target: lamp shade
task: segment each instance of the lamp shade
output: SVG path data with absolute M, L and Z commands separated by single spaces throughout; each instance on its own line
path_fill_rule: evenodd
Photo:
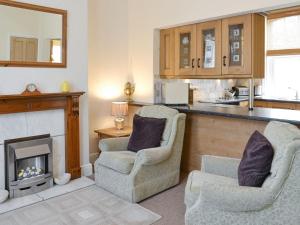
M 128 115 L 128 103 L 126 102 L 112 102 L 112 116 L 120 117 Z

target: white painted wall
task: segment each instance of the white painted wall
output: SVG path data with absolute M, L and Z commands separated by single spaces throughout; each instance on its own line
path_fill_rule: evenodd
M 118 99 L 122 99 L 123 91 L 123 86 L 127 80 L 128 70 L 128 19 L 127 0 L 89 0 L 89 101 L 90 131 L 91 162 L 94 161 L 98 151 L 97 142 L 97 137 L 93 130 L 113 126 L 113 118 L 110 116 L 111 112 L 111 101 Z
M 88 71 L 87 64 L 88 60 L 87 47 L 88 40 L 87 35 L 88 31 L 87 10 L 87 0 L 63 0 L 46 0 L 42 1 L 38 0 L 22 0 L 24 2 L 64 9 L 68 10 L 68 61 L 67 68 L 63 69 L 35 68 L 0 68 L 0 94 L 17 94 L 22 92 L 25 88 L 26 84 L 31 83 L 36 83 L 39 88 L 42 92 L 59 92 L 60 84 L 65 80 L 69 81 L 72 85 L 72 91 L 88 91 Z M 88 94 L 85 94 L 80 100 L 81 107 L 80 112 L 81 161 L 84 170 L 89 167 L 89 139 L 88 132 L 89 128 L 88 119 Z

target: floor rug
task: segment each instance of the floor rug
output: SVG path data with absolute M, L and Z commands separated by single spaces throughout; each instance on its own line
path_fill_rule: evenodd
M 92 186 L 56 197 L 47 199 L 47 200 L 0 215 L 0 225 L 150 225 L 159 220 L 160 216 L 144 208 L 137 204 L 133 204 L 123 200 L 104 190 L 94 185 Z

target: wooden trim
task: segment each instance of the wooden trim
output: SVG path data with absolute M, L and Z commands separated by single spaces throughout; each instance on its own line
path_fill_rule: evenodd
M 277 50 L 268 50 L 267 52 L 267 56 L 273 56 L 288 55 L 300 55 L 300 49 L 281 49 Z
M 12 61 L 8 61 L 0 60 L 0 66 L 9 67 L 29 67 L 62 68 L 66 68 L 67 66 L 67 11 L 65 10 L 48 7 L 31 4 L 13 1 L 11 0 L 0 0 L 0 5 L 2 5 L 32 10 L 49 13 L 58 14 L 62 16 L 62 63 L 40 62 L 26 62 Z
M 4 95 L 0 96 L 0 114 L 7 114 L 25 112 L 41 111 L 57 109 L 64 109 L 65 113 L 65 149 L 66 171 L 71 173 L 72 179 L 78 178 L 81 176 L 80 157 L 80 152 L 79 119 L 79 97 L 85 93 L 83 92 L 73 92 L 71 93 L 49 93 L 37 95 L 32 95 L 28 96 L 22 95 Z
M 291 7 L 277 10 L 273 10 L 266 13 L 267 15 L 268 20 L 277 19 L 285 17 L 293 16 L 298 15 L 300 15 L 300 6 L 296 6 L 298 7 Z

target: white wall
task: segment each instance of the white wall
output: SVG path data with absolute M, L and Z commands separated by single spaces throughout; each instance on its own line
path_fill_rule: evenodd
M 97 144 L 97 137 L 93 130 L 113 126 L 113 118 L 110 116 L 111 112 L 111 101 L 122 98 L 123 92 L 122 92 L 128 73 L 128 19 L 127 0 L 89 0 L 89 96 L 90 134 L 91 161 L 95 161 L 94 160 L 98 151 Z
M 88 60 L 87 47 L 88 40 L 87 39 L 87 0 L 63 0 L 46 0 L 42 1 L 38 0 L 22 0 L 24 2 L 47 6 L 64 9 L 68 10 L 68 64 L 66 69 L 36 68 L 0 68 L 0 94 L 20 94 L 25 88 L 26 84 L 31 83 L 36 83 L 39 88 L 42 92 L 60 92 L 59 85 L 65 80 L 69 81 L 72 85 L 72 91 L 88 91 L 88 73 L 87 64 Z M 81 106 L 80 111 L 81 163 L 83 165 L 89 166 L 89 140 L 88 131 L 89 127 L 88 120 L 88 94 L 85 94 L 80 101 Z

